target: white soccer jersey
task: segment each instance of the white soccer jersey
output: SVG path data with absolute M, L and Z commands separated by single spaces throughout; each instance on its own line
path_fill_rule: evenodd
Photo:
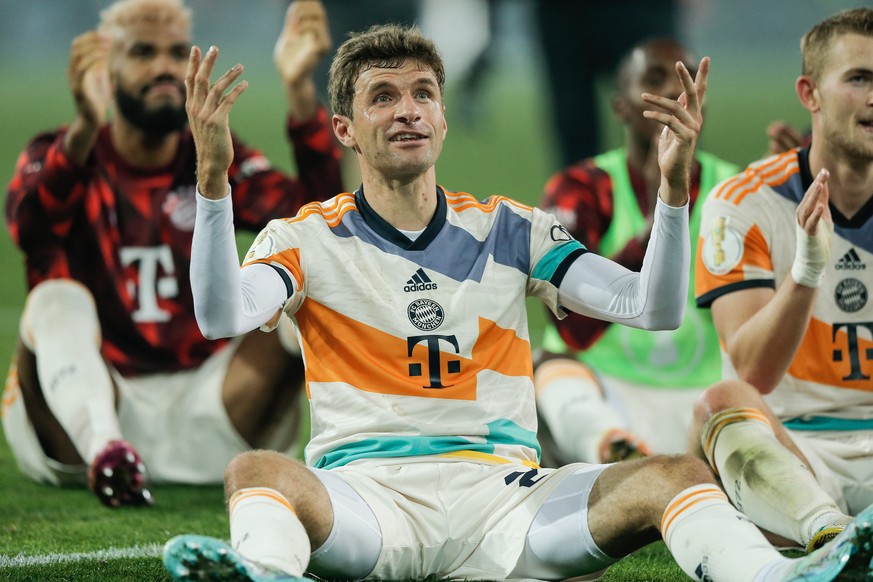
M 817 295 L 808 329 L 785 377 L 766 400 L 777 416 L 791 428 L 812 430 L 873 429 L 873 306 L 868 299 L 873 283 L 873 199 L 850 221 L 832 207 L 835 229 L 825 277 Z M 756 287 L 778 287 L 790 273 L 795 254 L 796 209 L 813 178 L 808 167 L 808 150 L 793 150 L 752 164 L 742 173 L 720 184 L 706 200 L 702 218 L 696 270 L 696 293 L 699 305 L 707 306 L 720 296 L 734 291 Z M 727 377 L 737 375 L 724 353 L 724 372 Z
M 297 321 L 307 372 L 307 390 L 311 408 L 312 438 L 306 450 L 306 463 L 328 469 L 362 458 L 437 455 L 536 465 L 539 455 L 525 296 L 538 296 L 555 312 L 562 271 L 585 250 L 550 215 L 495 195 L 482 202 L 465 193 L 439 191 L 436 216 L 414 243 L 370 210 L 362 194 L 343 194 L 327 202 L 307 205 L 295 218 L 272 222 L 253 244 L 242 267 L 257 263 L 269 264 L 283 276 L 291 296 L 284 310 Z

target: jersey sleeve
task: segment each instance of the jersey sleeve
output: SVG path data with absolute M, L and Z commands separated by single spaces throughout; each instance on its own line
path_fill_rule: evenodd
M 735 177 L 718 184 L 704 202 L 701 220 L 695 267 L 695 294 L 698 307 L 709 307 L 718 297 L 738 290 L 759 287 L 775 288 L 774 270 L 768 240 L 767 210 L 759 204 L 760 197 L 753 194 L 738 199 L 725 195 L 735 189 L 735 182 L 742 177 Z
M 6 217 L 11 239 L 28 254 L 41 252 L 45 247 L 61 243 L 69 233 L 75 218 L 81 210 L 88 184 L 93 172 L 91 159 L 84 167 L 74 163 L 63 150 L 64 131 L 39 135 L 33 139 L 19 157 L 14 174 L 8 186 L 6 204 Z
M 284 310 L 289 316 L 294 314 L 306 298 L 306 293 L 304 271 L 301 261 L 301 252 L 298 234 L 292 225 L 295 221 L 279 220 L 273 220 L 261 231 L 252 244 L 243 261 L 242 270 L 254 265 L 266 265 L 273 269 L 280 277 L 285 285 L 286 299 Z
M 229 172 L 229 179 L 234 192 L 234 216 L 237 227 L 255 231 L 262 229 L 270 219 L 294 216 L 304 204 L 315 201 L 322 201 L 343 191 L 342 185 L 339 146 L 331 130 L 326 109 L 320 107 L 313 118 L 305 122 L 295 122 L 289 119 L 286 129 L 291 143 L 298 172 L 297 177 L 290 177 L 273 167 L 269 160 L 259 151 L 234 138 L 234 160 Z
M 580 256 L 588 252 L 584 245 L 575 240 L 555 216 L 534 207 L 531 212 L 530 250 L 531 270 L 528 282 L 527 294 L 540 298 L 556 317 L 565 317 L 566 313 L 558 306 L 558 289 L 570 265 Z

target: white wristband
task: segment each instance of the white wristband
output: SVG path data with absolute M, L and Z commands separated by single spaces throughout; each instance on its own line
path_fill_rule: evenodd
M 795 220 L 796 232 L 796 252 L 791 271 L 792 278 L 797 284 L 812 288 L 818 288 L 823 280 L 830 252 L 830 244 L 833 226 L 823 219 L 818 222 L 815 236 L 809 236 Z

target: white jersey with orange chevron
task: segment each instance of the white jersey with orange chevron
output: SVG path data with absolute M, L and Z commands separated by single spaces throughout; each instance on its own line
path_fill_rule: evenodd
M 295 218 L 273 222 L 256 238 L 241 270 L 237 268 L 230 197 L 213 202 L 199 197 L 193 246 L 191 279 L 198 322 L 207 338 L 234 335 L 277 322 L 276 313 L 281 308 L 298 323 L 311 407 L 312 439 L 306 451 L 307 464 L 331 469 L 360 459 L 393 457 L 448 458 L 536 464 L 538 459 L 530 345 L 528 337 L 525 296 L 536 296 L 561 315 L 558 303 L 605 319 L 658 329 L 679 324 L 687 291 L 688 253 L 688 209 L 657 204 L 651 244 L 641 274 L 585 251 L 552 216 L 496 195 L 480 203 L 468 194 L 437 191 L 435 216 L 414 242 L 371 210 L 362 192 L 342 194 L 326 202 L 306 206 Z
M 766 399 L 776 415 L 792 428 L 814 430 L 873 429 L 873 305 L 868 301 L 873 284 L 873 200 L 856 215 L 849 220 L 831 206 L 835 227 L 830 256 L 824 280 L 817 294 L 810 323 L 796 355 L 782 381 Z M 720 296 L 739 290 L 760 287 L 777 288 L 790 273 L 795 254 L 795 228 L 797 207 L 812 181 L 808 160 L 808 150 L 794 150 L 753 163 L 742 173 L 719 184 L 705 202 L 697 256 L 696 291 L 698 305 L 707 306 Z M 737 376 L 727 357 L 723 354 L 725 376 Z
M 525 294 L 536 295 L 556 311 L 557 288 L 549 282 L 566 257 L 583 251 L 550 216 L 498 196 L 479 203 L 468 194 L 446 192 L 429 227 L 413 243 L 367 208 L 363 195 L 343 194 L 328 203 L 308 205 L 295 219 L 273 222 L 253 245 L 243 264 L 264 263 L 279 269 L 295 288 L 284 309 L 297 321 L 307 372 L 307 389 L 311 404 L 312 439 L 306 451 L 307 464 L 330 468 L 361 458 L 444 454 L 469 457 L 490 456 L 537 464 L 538 455 L 532 381 L 532 367 L 524 298 Z

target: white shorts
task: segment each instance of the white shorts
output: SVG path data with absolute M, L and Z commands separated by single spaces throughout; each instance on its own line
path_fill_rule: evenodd
M 691 387 L 671 389 L 636 383 L 614 377 L 598 374 L 607 400 L 618 412 L 627 424 L 627 428 L 651 447 L 652 451 L 659 454 L 670 454 L 685 453 L 688 448 L 688 433 L 692 418 L 694 403 L 707 387 Z
M 788 430 L 789 434 L 808 460 L 819 484 L 827 491 L 844 511 L 851 515 L 855 515 L 873 503 L 873 431 L 800 431 Z
M 155 374 L 126 378 L 110 367 L 113 380 L 118 388 L 118 415 L 123 437 L 133 445 L 140 454 L 147 468 L 147 479 L 154 483 L 222 484 L 226 465 L 233 457 L 251 448 L 234 428 L 225 410 L 222 398 L 222 387 L 229 364 L 241 341 L 237 339 L 210 357 L 198 368 L 179 372 Z M 3 399 L 2 419 L 6 438 L 22 472 L 36 481 L 59 485 L 84 484 L 86 466 L 65 466 L 46 456 L 26 412 L 18 384 L 17 370 L 13 364 L 10 370 Z M 273 434 L 282 435 L 282 442 L 272 443 L 280 451 L 296 456 L 294 426 L 297 410 L 290 406 L 286 430 L 284 426 Z
M 604 465 L 573 464 L 557 469 L 535 469 L 517 464 L 494 465 L 429 458 L 361 461 L 327 471 L 312 469 L 328 489 L 334 509 L 335 523 L 328 541 L 313 552 L 310 568 L 315 574 L 349 578 L 420 579 L 428 577 L 500 580 L 514 578 L 559 579 L 587 575 L 596 580 L 615 560 L 599 551 L 588 530 L 587 516 L 588 496 Z M 338 571 L 329 565 L 350 552 L 356 553 L 356 563 Z

